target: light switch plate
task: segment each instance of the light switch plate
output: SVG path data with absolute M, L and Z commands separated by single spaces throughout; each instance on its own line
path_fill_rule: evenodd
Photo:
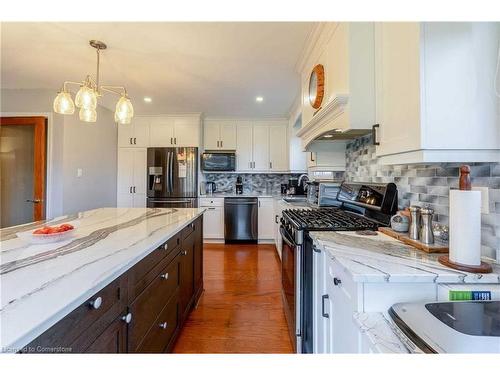
M 83 172 L 82 168 L 77 168 L 77 177 L 82 177 L 83 173 Z
M 481 191 L 481 213 L 484 214 L 489 214 L 489 188 L 487 187 L 472 187 L 472 190 Z

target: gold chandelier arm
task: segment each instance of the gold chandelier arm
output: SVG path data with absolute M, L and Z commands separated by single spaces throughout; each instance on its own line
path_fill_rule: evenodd
M 101 90 L 110 92 L 122 96 L 124 95 L 125 96 L 127 95 L 127 91 L 125 87 L 121 86 L 114 86 L 106 85 L 102 85 L 100 88 Z
M 63 91 L 65 92 L 67 91 L 66 86 L 67 85 L 69 84 L 81 86 L 81 85 L 85 83 L 83 82 L 69 81 L 65 81 L 63 84 Z

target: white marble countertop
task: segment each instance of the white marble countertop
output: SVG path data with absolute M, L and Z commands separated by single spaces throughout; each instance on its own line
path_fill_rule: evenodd
M 408 354 L 420 352 L 414 343 L 409 340 L 400 333 L 391 319 L 385 313 L 372 312 L 370 313 L 355 313 L 353 316 L 353 320 L 357 327 L 359 328 L 362 335 L 367 338 L 371 348 L 375 353 L 398 354 Z
M 54 219 L 47 223 L 51 225 L 69 222 L 76 227 L 75 237 L 62 242 L 42 245 L 30 245 L 15 236 L 16 232 L 31 230 L 43 226 L 43 222 L 29 224 L 0 230 L 0 284 L 1 290 L 0 303 L 0 352 L 12 352 L 20 349 L 49 328 L 90 297 L 132 267 L 168 239 L 202 214 L 204 210 L 195 208 L 101 208 Z
M 475 274 L 452 269 L 440 264 L 437 259 L 440 254 L 428 254 L 407 245 L 393 238 L 379 232 L 377 236 L 367 236 L 359 235 L 354 232 L 310 232 L 311 237 L 319 247 L 325 250 L 342 265 L 345 270 L 350 273 L 356 282 L 393 282 L 460 283 L 500 283 L 500 265 L 493 263 L 493 273 L 487 274 Z
M 215 198 L 236 197 L 248 197 L 267 198 L 272 198 L 276 196 L 277 195 L 262 193 L 257 192 L 249 193 L 237 194 L 233 192 L 216 192 L 212 194 L 208 194 L 200 195 L 199 198 Z

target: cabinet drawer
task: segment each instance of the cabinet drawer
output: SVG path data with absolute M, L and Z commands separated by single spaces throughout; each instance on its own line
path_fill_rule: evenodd
M 137 349 L 137 352 L 142 353 L 160 353 L 165 351 L 171 340 L 178 326 L 179 308 L 177 294 L 175 294 L 165 306 L 156 320 L 147 333 L 146 336 Z
M 169 265 L 162 270 L 150 284 L 137 298 L 130 306 L 130 311 L 133 317 L 129 327 L 129 343 L 128 341 L 129 352 L 135 352 L 137 347 L 141 344 L 145 336 L 167 302 L 177 290 L 179 283 L 179 256 L 177 256 Z
M 223 207 L 224 205 L 224 199 L 222 198 L 199 198 L 199 206 L 202 207 Z
M 326 258 L 327 264 L 327 283 L 333 283 L 335 289 L 339 289 L 345 297 L 349 301 L 354 311 L 358 311 L 358 284 L 354 282 L 350 274 L 347 273 L 335 260 L 327 256 Z
M 92 325 L 92 333 L 97 337 L 120 313 L 126 305 L 127 296 L 126 277 L 122 276 L 111 283 L 70 313 L 64 318 L 42 334 L 25 347 L 22 351 L 25 351 L 31 348 L 31 352 L 37 352 L 36 348 L 59 347 L 71 348 L 72 352 L 80 352 L 83 348 L 73 343 L 83 334 L 88 334 L 89 329 Z
M 85 349 L 85 353 L 126 353 L 126 341 L 127 323 L 121 318 L 127 314 L 124 310 L 120 316 L 113 321 L 99 336 L 92 344 Z
M 189 236 L 193 233 L 200 224 L 200 219 L 196 219 L 196 220 L 186 226 L 182 231 L 182 240 L 186 239 Z
M 177 251 L 180 249 L 181 237 L 180 232 L 166 242 L 166 248 L 161 246 L 155 250 L 145 258 L 138 263 L 128 272 L 129 276 L 129 301 L 133 301 L 157 276 L 161 271 L 170 261 Z

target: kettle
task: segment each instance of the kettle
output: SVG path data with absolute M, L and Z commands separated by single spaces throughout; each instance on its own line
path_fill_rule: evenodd
M 206 182 L 205 185 L 205 190 L 206 194 L 212 194 L 216 192 L 217 188 L 216 183 L 214 182 Z

